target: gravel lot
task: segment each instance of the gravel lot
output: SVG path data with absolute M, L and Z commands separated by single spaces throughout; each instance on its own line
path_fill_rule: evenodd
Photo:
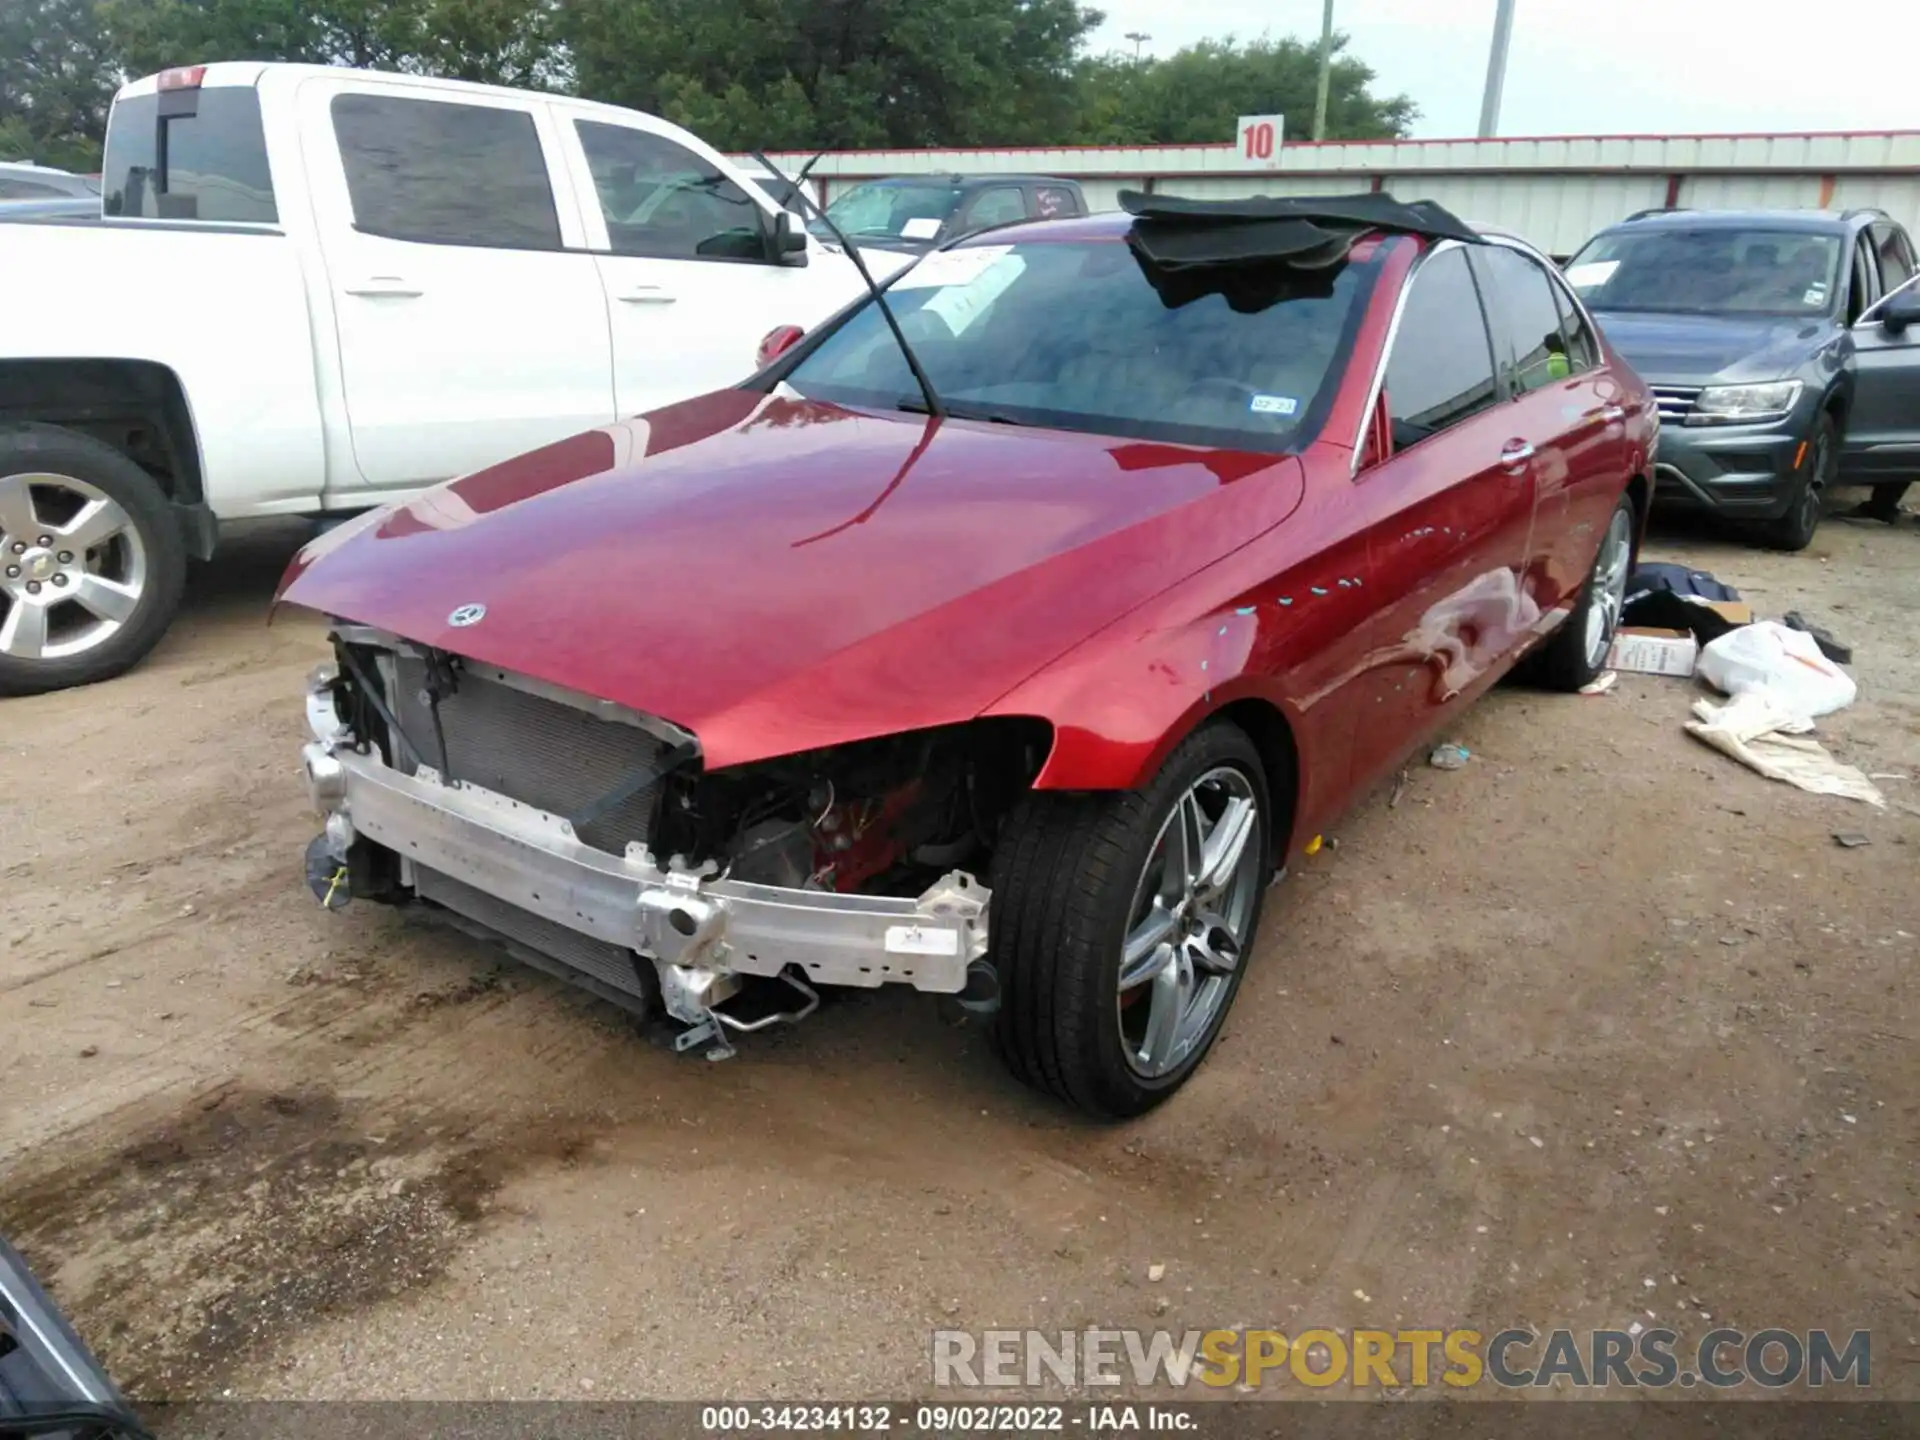
M 947 1028 L 924 998 L 891 993 L 844 1000 L 719 1066 L 673 1056 L 609 1010 L 450 932 L 371 905 L 326 916 L 299 882 L 311 821 L 296 775 L 300 678 L 325 653 L 316 623 L 263 615 L 274 577 L 305 532 L 281 526 L 246 535 L 196 581 L 187 612 L 149 664 L 111 685 L 0 705 L 0 1232 L 14 1239 L 134 1397 L 912 1396 L 928 1389 L 927 1332 L 936 1326 L 1545 1325 L 1873 1329 L 1875 1390 L 1920 1399 L 1920 778 L 1885 780 L 1886 812 L 1768 784 L 1683 735 L 1690 682 L 1626 676 L 1612 695 L 1579 700 L 1502 687 L 1464 722 L 1465 770 L 1411 769 L 1396 805 L 1378 793 L 1275 893 L 1254 967 L 1216 1054 L 1180 1099 L 1131 1127 L 1093 1128 L 1013 1086 L 976 1032 Z M 1862 703 L 1822 724 L 1829 745 L 1868 771 L 1920 777 L 1920 526 L 1830 524 L 1806 555 L 1768 555 L 1696 531 L 1659 533 L 1653 552 L 1712 568 L 1768 614 L 1798 607 L 1856 645 Z

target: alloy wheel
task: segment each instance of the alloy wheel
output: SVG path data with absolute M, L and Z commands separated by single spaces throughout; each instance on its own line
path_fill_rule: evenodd
M 1137 884 L 1119 972 L 1117 999 L 1122 1047 L 1129 1067 L 1145 1079 L 1171 1074 L 1206 1041 L 1231 995 L 1233 977 L 1251 945 L 1250 922 L 1257 909 L 1264 842 L 1262 808 L 1249 775 L 1236 767 L 1222 766 L 1206 772 L 1184 792 L 1163 823 Z
M 1593 573 L 1591 601 L 1586 618 L 1587 659 L 1590 666 L 1598 667 L 1604 660 L 1620 620 L 1623 609 L 1632 549 L 1632 517 L 1625 508 L 1615 512 L 1600 548 Z
M 59 660 L 82 654 L 107 641 L 131 619 L 145 592 L 148 575 L 147 547 L 127 510 L 103 490 L 74 476 L 26 472 L 0 478 L 0 654 L 18 660 Z

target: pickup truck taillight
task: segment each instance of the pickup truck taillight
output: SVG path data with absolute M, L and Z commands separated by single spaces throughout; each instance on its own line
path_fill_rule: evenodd
M 760 343 L 758 350 L 758 362 L 761 367 L 767 366 L 803 338 L 805 333 L 802 328 L 790 325 L 783 325 L 769 332 Z

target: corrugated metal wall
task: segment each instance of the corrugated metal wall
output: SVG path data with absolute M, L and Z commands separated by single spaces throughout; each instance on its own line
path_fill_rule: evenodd
M 1673 203 L 1690 208 L 1881 208 L 1920 234 L 1920 131 L 1870 134 L 1637 137 L 1597 137 L 1283 145 L 1274 170 L 1248 171 L 1231 145 L 962 151 L 881 151 L 828 154 L 810 172 L 827 198 L 862 180 L 907 173 L 1045 173 L 1078 179 L 1094 209 L 1115 209 L 1123 187 L 1203 199 L 1336 193 L 1382 188 L 1404 199 L 1431 198 L 1466 218 L 1515 230 L 1554 255 L 1568 255 L 1596 231 L 1634 211 Z M 790 174 L 812 156 L 786 153 L 769 157 Z

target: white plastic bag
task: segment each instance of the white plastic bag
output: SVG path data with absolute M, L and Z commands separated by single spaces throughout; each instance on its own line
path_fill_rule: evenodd
M 1815 718 L 1847 707 L 1858 695 L 1855 681 L 1822 653 L 1812 635 L 1771 621 L 1760 621 L 1734 629 L 1703 647 L 1696 666 L 1697 673 L 1727 695 L 1764 694 L 1780 711 Z

